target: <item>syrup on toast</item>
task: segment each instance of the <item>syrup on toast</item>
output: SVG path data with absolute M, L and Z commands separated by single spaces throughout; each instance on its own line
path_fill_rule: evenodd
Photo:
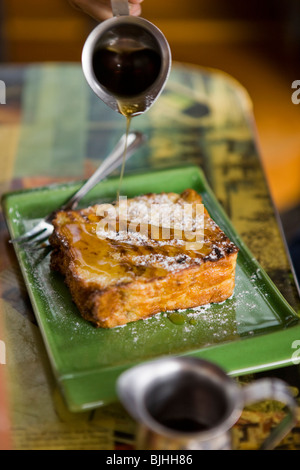
M 235 282 L 235 271 L 238 249 L 221 230 L 211 218 L 205 208 L 199 221 L 195 215 L 195 207 L 202 204 L 201 196 L 192 189 L 188 189 L 181 194 L 169 193 L 149 194 L 126 200 L 127 220 L 125 229 L 120 215 L 123 210 L 119 202 L 114 205 L 95 205 L 79 211 L 59 211 L 53 221 L 54 231 L 50 239 L 53 250 L 51 254 L 51 269 L 58 271 L 63 275 L 71 293 L 73 299 L 83 317 L 98 327 L 110 328 L 148 317 L 162 311 L 190 308 L 206 304 L 224 301 L 233 294 Z M 192 222 L 189 226 L 190 233 L 198 233 L 198 223 L 204 227 L 202 243 L 194 245 L 189 236 L 190 244 L 183 237 L 178 238 L 175 232 L 183 227 L 177 224 L 177 209 L 186 204 L 192 208 Z M 117 221 L 114 227 L 109 224 L 103 224 L 111 210 L 117 210 Z M 160 228 L 167 219 L 170 231 L 167 237 L 163 237 Z M 151 235 L 156 227 L 156 237 Z M 149 220 L 149 210 L 151 206 L 151 215 Z

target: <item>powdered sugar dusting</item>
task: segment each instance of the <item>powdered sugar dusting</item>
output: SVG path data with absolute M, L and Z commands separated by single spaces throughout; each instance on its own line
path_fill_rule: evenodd
M 200 265 L 203 261 L 199 258 L 195 258 L 193 259 L 186 255 L 178 255 L 173 257 L 160 254 L 151 254 L 149 255 L 145 255 L 137 256 L 133 257 L 133 261 L 136 266 L 150 266 L 162 268 L 170 272 L 179 270 L 184 269 L 193 265 Z
M 104 216 L 97 228 L 97 237 L 110 239 L 138 245 L 149 243 L 162 246 L 167 244 L 182 246 L 186 244 L 187 235 L 191 237 L 197 236 L 197 241 L 199 241 L 199 237 L 203 237 L 204 229 L 204 207 L 202 203 L 188 203 L 177 194 L 167 193 L 140 196 L 130 200 L 122 197 L 116 205 L 97 205 L 97 215 Z M 169 237 L 172 231 L 173 236 Z
M 139 223 L 157 226 L 170 227 L 180 230 L 189 230 L 194 231 L 202 228 L 204 221 L 204 215 L 202 210 L 197 211 L 193 210 L 195 205 L 186 203 L 185 201 L 176 195 L 158 194 L 149 197 L 143 196 L 137 198 L 131 201 L 128 207 L 128 218 L 133 223 L 139 224 Z M 202 204 L 197 205 L 202 206 Z

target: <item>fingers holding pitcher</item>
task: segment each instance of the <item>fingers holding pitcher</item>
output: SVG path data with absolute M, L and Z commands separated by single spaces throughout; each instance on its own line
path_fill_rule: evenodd
M 113 16 L 112 11 L 111 0 L 68 0 L 71 5 L 75 8 L 82 11 L 92 17 L 98 21 L 103 21 L 112 17 Z M 139 16 L 141 13 L 141 4 L 143 0 L 128 0 L 129 13 L 133 16 Z M 127 0 L 121 0 L 126 3 L 127 3 Z

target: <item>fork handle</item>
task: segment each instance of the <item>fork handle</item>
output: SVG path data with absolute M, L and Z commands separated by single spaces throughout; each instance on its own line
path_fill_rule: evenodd
M 145 135 L 136 131 L 128 133 L 126 154 L 125 156 L 126 135 L 124 134 L 107 158 L 106 158 L 95 172 L 71 198 L 59 209 L 61 210 L 74 210 L 82 198 L 97 184 L 107 176 L 121 164 L 124 158 L 128 159 L 141 144 L 145 142 Z

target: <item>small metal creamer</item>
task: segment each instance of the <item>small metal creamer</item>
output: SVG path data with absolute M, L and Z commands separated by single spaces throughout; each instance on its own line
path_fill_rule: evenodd
M 241 387 L 221 369 L 217 365 L 198 358 L 185 356 L 181 357 L 168 357 L 134 367 L 123 373 L 118 380 L 117 389 L 119 397 L 125 408 L 138 423 L 137 444 L 137 450 L 233 450 L 232 435 L 232 428 L 239 418 L 245 406 L 268 399 L 282 402 L 288 407 L 287 415 L 277 427 L 273 429 L 261 447 L 262 450 L 269 450 L 274 448 L 292 428 L 296 421 L 296 403 L 291 394 L 287 385 L 279 379 L 260 379 L 248 385 Z
M 99 98 L 112 109 L 123 114 L 133 116 L 143 113 L 149 109 L 161 94 L 169 75 L 171 67 L 171 53 L 169 45 L 163 33 L 154 25 L 144 18 L 131 16 L 129 12 L 128 0 L 111 0 L 113 17 L 100 23 L 90 34 L 85 43 L 82 54 L 82 66 L 84 74 L 89 85 Z M 107 68 L 107 77 L 102 78 L 97 72 L 97 63 L 95 59 L 97 53 L 105 49 L 109 53 L 117 55 L 118 51 L 132 51 L 138 55 L 145 49 L 157 57 L 158 62 L 152 81 L 147 68 L 143 69 L 143 64 L 141 58 L 137 59 L 139 68 L 135 83 L 125 75 L 121 76 L 122 68 L 115 57 L 111 57 L 111 66 Z M 119 76 L 120 91 L 110 87 Z M 130 92 L 126 93 L 126 88 L 131 85 Z M 103 74 L 103 68 L 100 63 L 100 70 Z M 145 87 L 140 83 L 145 80 Z

